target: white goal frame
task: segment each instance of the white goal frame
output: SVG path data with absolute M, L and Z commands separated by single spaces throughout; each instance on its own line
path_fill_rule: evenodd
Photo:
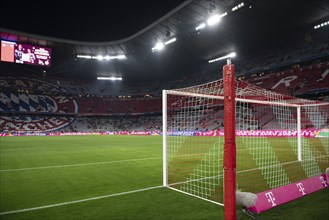
M 186 194 L 208 201 L 219 205 L 224 206 L 224 204 L 197 196 L 180 190 L 172 187 L 168 182 L 168 150 L 167 143 L 168 115 L 167 117 L 168 102 L 167 98 L 169 94 L 170 95 L 190 97 L 196 97 L 214 99 L 220 100 L 224 100 L 224 96 L 212 95 L 200 94 L 191 92 L 187 92 L 170 90 L 163 90 L 162 93 L 163 130 L 163 187 L 169 188 L 182 193 Z M 257 100 L 240 98 L 235 98 L 235 103 L 239 102 L 242 103 L 251 103 L 274 106 L 292 107 L 296 109 L 297 115 L 297 148 L 298 152 L 297 157 L 298 157 L 298 161 L 302 161 L 302 144 L 301 129 L 302 125 L 301 118 L 301 108 L 304 107 L 321 106 L 325 106 L 329 105 L 329 103 L 321 103 L 315 104 L 305 103 L 297 104 L 285 102 L 277 102 Z

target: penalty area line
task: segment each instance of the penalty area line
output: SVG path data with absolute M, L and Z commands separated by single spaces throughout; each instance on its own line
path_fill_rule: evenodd
M 0 170 L 0 173 L 5 172 L 21 171 L 36 170 L 46 169 L 59 168 L 73 167 L 84 166 L 92 165 L 109 164 L 115 163 L 130 162 L 148 160 L 153 160 L 163 158 L 161 157 L 153 157 L 151 158 L 141 158 L 122 160 L 111 161 L 97 162 L 85 163 L 75 164 L 59 165 L 49 166 L 39 167 L 21 168 L 12 169 Z
M 113 197 L 129 194 L 146 191 L 154 189 L 162 188 L 164 186 L 153 186 L 155 187 L 151 187 L 140 189 L 124 192 L 113 194 L 106 195 L 102 196 L 95 197 L 84 199 L 66 202 L 48 205 L 36 207 L 10 211 L 0 213 L 0 216 L 5 215 L 14 214 L 18 213 L 31 211 L 49 208 L 67 205 L 78 203 L 86 202 L 94 200 L 96 200 Z

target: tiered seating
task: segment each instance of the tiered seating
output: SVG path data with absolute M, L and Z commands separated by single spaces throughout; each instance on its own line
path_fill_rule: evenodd
M 57 113 L 61 114 L 70 113 L 77 113 L 78 109 L 77 103 L 74 98 L 57 95 L 58 96 L 50 95 L 45 95 L 23 94 L 19 94 L 14 92 L 6 91 L 4 92 L 0 92 L 0 111 L 3 112 L 41 113 Z
M 119 116 L 115 117 L 103 116 L 98 116 L 96 117 L 78 117 L 71 125 L 61 130 L 63 131 L 70 132 L 90 132 L 111 131 L 152 131 L 161 130 L 162 118 L 161 116 Z
M 73 120 L 69 117 L 63 117 L 69 113 L 78 118 L 72 125 L 65 128 L 71 131 L 78 130 L 129 129 L 152 128 L 158 123 L 158 119 L 152 119 L 156 116 L 145 116 L 145 118 L 129 118 L 129 115 L 152 115 L 161 113 L 161 90 L 179 88 L 200 84 L 221 78 L 220 71 L 217 65 L 210 65 L 208 63 L 181 79 L 170 82 L 158 82 L 130 84 L 102 81 L 88 81 L 57 78 L 47 74 L 41 80 L 39 75 L 18 75 L 1 73 L 0 82 L 0 121 L 2 130 L 9 128 L 4 121 L 14 120 L 17 115 L 29 123 L 46 114 L 49 115 L 50 124 L 56 121 L 64 121 L 58 128 L 63 124 L 69 125 Z M 323 57 L 329 55 L 329 45 L 326 38 L 318 34 L 306 41 L 302 40 L 288 48 L 279 48 L 275 51 L 267 51 L 233 60 L 236 67 L 236 76 L 251 74 L 258 76 L 246 79 L 251 83 L 272 91 L 290 95 L 313 94 L 329 92 L 329 61 L 323 62 Z M 194 129 L 203 130 L 223 129 L 223 110 L 214 108 L 203 115 L 199 121 L 195 122 Z M 271 108 L 266 114 L 259 109 L 251 109 L 255 117 L 250 123 L 250 129 L 266 129 L 281 127 Z M 323 63 L 306 66 L 302 66 L 304 61 L 318 60 L 320 57 Z M 294 68 L 267 73 L 273 69 L 293 66 Z M 28 129 L 41 129 L 46 126 L 24 126 Z M 106 118 L 84 117 L 84 116 L 102 115 Z M 107 116 L 118 116 L 108 121 Z M 19 120 L 15 125 L 20 129 Z M 178 107 L 186 103 L 176 103 Z M 309 120 L 302 123 L 310 124 Z M 322 99 L 328 100 L 327 96 Z M 15 114 L 14 118 L 9 116 Z
M 248 79 L 247 81 L 251 83 L 259 86 L 269 90 L 284 94 L 295 95 L 315 92 L 320 91 L 329 91 L 329 86 L 328 82 L 329 78 L 329 62 L 326 63 L 313 65 L 277 72 Z
M 136 114 L 161 112 L 161 97 L 140 99 L 133 98 L 127 99 L 109 98 L 111 97 L 103 98 L 99 98 L 95 97 L 91 98 L 83 97 L 79 98 L 80 108 L 80 113 L 106 114 Z
M 74 117 L 56 116 L 47 116 L 41 115 L 35 116 L 21 115 L 19 116 L 0 116 L 0 132 L 41 132 L 54 131 L 65 127 L 69 125 L 74 119 Z

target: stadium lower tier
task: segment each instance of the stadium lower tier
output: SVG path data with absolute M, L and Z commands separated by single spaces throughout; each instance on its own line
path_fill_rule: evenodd
M 0 133 L 13 133 L 36 132 L 49 132 L 53 131 L 64 132 L 90 132 L 113 131 L 140 131 L 159 130 L 161 127 L 161 116 L 157 115 L 147 116 L 83 116 L 50 116 L 38 115 L 34 116 L 28 115 L 20 115 L 18 116 L 0 116 Z

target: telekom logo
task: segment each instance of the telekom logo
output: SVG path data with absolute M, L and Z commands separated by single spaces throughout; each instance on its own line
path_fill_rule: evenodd
M 272 192 L 267 192 L 269 193 L 265 193 L 265 195 L 268 200 L 268 202 L 272 204 L 272 207 L 277 205 L 273 202 L 276 200 Z
M 298 188 L 301 193 L 302 191 L 302 195 L 303 195 L 307 194 L 305 193 L 305 189 L 302 183 L 297 183 L 296 185 Z
M 322 183 L 324 187 L 328 187 L 328 186 L 326 182 L 326 181 L 323 176 L 320 176 L 319 178 Z

